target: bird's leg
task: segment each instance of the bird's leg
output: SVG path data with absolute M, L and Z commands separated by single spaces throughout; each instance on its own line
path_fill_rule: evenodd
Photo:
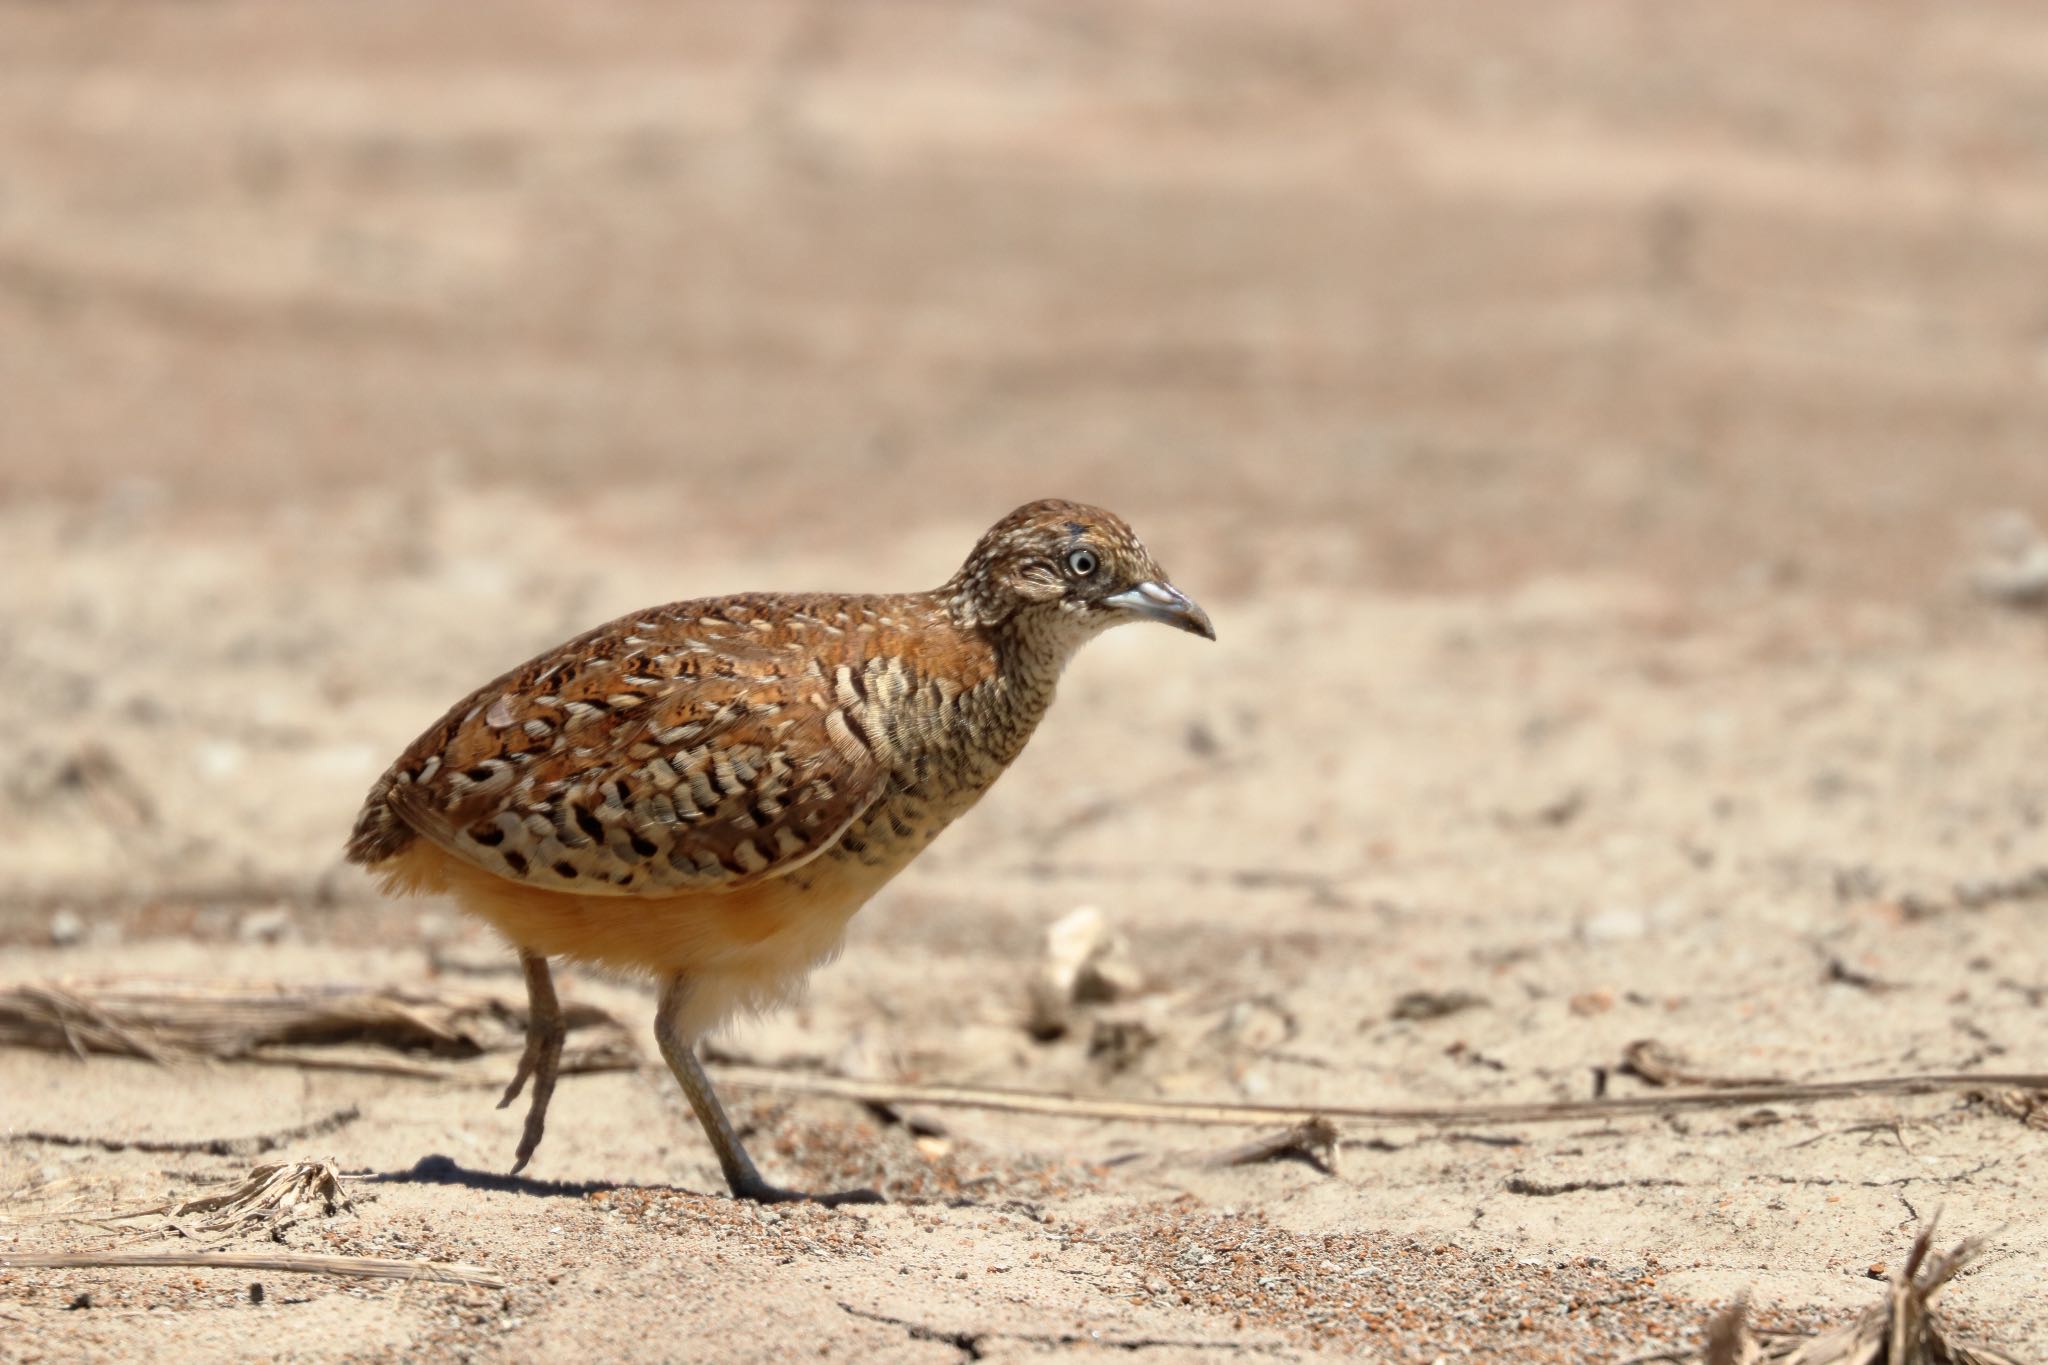
M 761 1203 L 771 1203 L 806 1200 L 828 1205 L 883 1202 L 882 1196 L 874 1190 L 857 1190 L 825 1195 L 783 1189 L 765 1182 L 747 1154 L 696 1055 L 693 1041 L 684 1036 L 678 1023 L 688 997 L 688 980 L 680 976 L 669 979 L 662 991 L 655 1022 L 655 1034 L 659 1048 L 678 1081 L 716 1153 L 733 1197 Z
M 513 1077 L 497 1107 L 508 1108 L 531 1077 L 533 1089 L 522 1135 L 511 1171 L 515 1175 L 525 1167 L 542 1139 L 547 1111 L 558 1076 L 566 1029 L 546 958 L 521 949 L 521 959 L 529 995 L 529 1017 L 525 1046 Z

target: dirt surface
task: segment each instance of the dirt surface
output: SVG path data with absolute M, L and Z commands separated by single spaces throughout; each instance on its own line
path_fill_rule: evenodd
M 0 983 L 149 975 L 519 991 L 503 952 L 449 908 L 384 903 L 338 853 L 362 791 L 398 747 L 475 682 L 584 626 L 647 603 L 733 589 L 921 587 L 948 575 L 981 527 L 1027 496 L 1072 495 L 1117 507 L 1213 614 L 1220 641 L 1120 631 L 1085 652 L 1030 750 L 987 800 L 871 906 L 801 1007 L 735 1027 L 720 1055 L 776 1069 L 1142 1098 L 1431 1105 L 1649 1094 L 1623 1049 L 1654 1038 L 1708 1076 L 1809 1080 L 2048 1069 L 2048 627 L 1970 587 L 1978 559 L 2048 501 L 2048 16 L 2025 4 L 1433 7 L 1281 3 L 494 6 L 492 21 L 400 4 L 208 3 L 0 6 L 0 846 Z M 855 1103 L 735 1088 L 729 1097 L 771 1179 L 886 1190 L 885 1207 L 736 1207 L 647 1035 L 647 990 L 569 971 L 563 991 L 630 1020 L 642 1067 L 566 1078 L 535 1165 L 507 1179 L 517 1115 L 492 1108 L 508 1056 L 452 1065 L 454 1079 L 0 1051 L 0 1254 L 187 1245 L 102 1220 L 243 1174 L 258 1157 L 205 1144 L 335 1121 L 267 1156 L 333 1157 L 358 1209 L 227 1244 L 484 1265 L 504 1290 L 222 1270 L 0 1270 L 0 1359 L 1018 1358 L 1615 1360 L 1697 1340 L 1711 1312 L 1746 1290 L 1767 1326 L 1838 1321 L 1869 1303 L 1924 1218 L 1993 1242 L 1943 1300 L 1959 1325 L 2025 1358 L 2048 1359 L 2040 1128 L 1960 1091 L 1564 1123 L 1351 1125 L 1338 1163 L 1213 1164 L 1248 1131 L 919 1108 L 894 1120 Z M 1026 1030 L 1027 983 L 1047 926 L 1082 904 L 1101 909 L 1148 983 L 1047 1042 Z

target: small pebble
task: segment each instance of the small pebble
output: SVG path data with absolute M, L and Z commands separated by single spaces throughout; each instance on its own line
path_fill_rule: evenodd
M 85 935 L 85 925 L 83 919 L 72 909 L 60 908 L 51 915 L 48 929 L 49 939 L 52 945 L 58 947 L 71 947 L 82 941 Z

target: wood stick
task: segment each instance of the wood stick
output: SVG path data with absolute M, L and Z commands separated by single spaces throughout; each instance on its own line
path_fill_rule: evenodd
M 1072 1118 L 1219 1126 L 1295 1125 L 1321 1118 L 1363 1124 L 1425 1124 L 1494 1125 L 1577 1120 L 1778 1103 L 1805 1103 L 1877 1095 L 1933 1094 L 1987 1088 L 2048 1089 L 2048 1073 L 1931 1073 L 1850 1080 L 1751 1086 L 1620 1098 L 1440 1106 L 1282 1105 L 1099 1099 L 1005 1088 L 861 1080 L 786 1072 L 758 1066 L 721 1065 L 710 1069 L 720 1083 L 744 1088 L 849 1099 L 869 1103 L 964 1107 Z
M 419 1280 L 502 1289 L 506 1282 L 489 1269 L 464 1264 L 313 1253 L 225 1254 L 199 1252 L 153 1253 L 109 1251 L 92 1253 L 0 1254 L 0 1269 L 61 1269 L 121 1267 L 146 1268 L 202 1268 L 338 1275 L 378 1279 Z

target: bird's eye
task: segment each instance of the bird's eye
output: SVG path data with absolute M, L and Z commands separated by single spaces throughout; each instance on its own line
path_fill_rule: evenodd
M 1096 572 L 1099 566 L 1099 560 L 1094 552 L 1084 547 L 1074 549 L 1068 554 L 1066 562 L 1069 571 L 1075 578 L 1088 578 Z

